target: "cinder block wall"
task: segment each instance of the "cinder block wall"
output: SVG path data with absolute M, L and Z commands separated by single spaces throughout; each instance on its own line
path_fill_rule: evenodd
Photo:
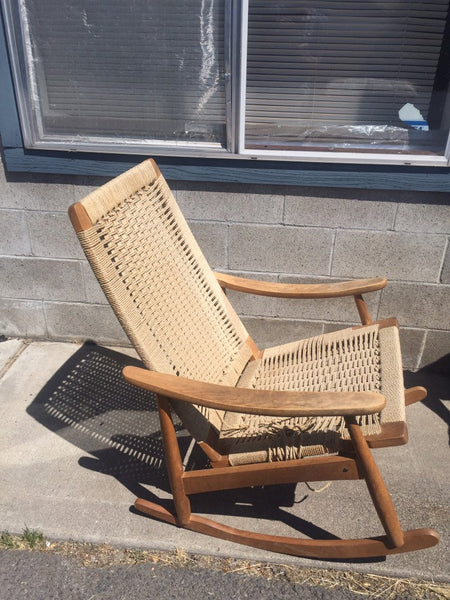
M 202 249 L 214 268 L 252 277 L 289 282 L 316 282 L 385 275 L 389 280 L 388 288 L 367 297 L 373 318 L 397 316 L 402 326 L 402 343 L 405 368 L 416 369 L 437 360 L 450 352 L 450 252 L 448 244 L 450 229 L 450 195 L 438 193 L 248 185 L 173 182 L 172 187 Z M 67 208 L 105 180 L 99 178 L 6 174 L 0 168 L 0 335 L 61 340 L 92 340 L 109 344 L 126 344 L 127 340 L 106 301 L 84 258 L 67 217 Z M 274 299 L 230 293 L 229 297 L 252 335 L 262 347 L 332 330 L 359 321 L 352 298 L 310 301 Z

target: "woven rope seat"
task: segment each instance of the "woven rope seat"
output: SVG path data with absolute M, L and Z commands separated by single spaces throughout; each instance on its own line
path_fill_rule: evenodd
M 380 434 L 381 423 L 405 421 L 403 390 L 398 374 L 401 369 L 401 356 L 397 328 L 392 326 L 380 329 L 378 324 L 361 329 L 346 329 L 265 350 L 261 358 L 248 364 L 238 383 L 238 387 L 298 391 L 374 391 L 382 393 L 386 399 L 386 406 L 381 413 L 357 417 L 364 435 Z M 231 464 L 292 459 L 340 451 L 342 440 L 347 440 L 349 436 L 342 416 L 317 418 L 277 418 L 226 412 L 221 425 L 220 434 L 223 452 L 228 452 Z
M 361 294 L 382 289 L 386 284 L 384 277 L 326 284 L 305 285 L 259 282 L 212 271 L 193 236 L 167 184 L 153 160 L 147 160 L 99 188 L 70 208 L 69 214 L 87 258 L 109 302 L 146 368 L 128 366 L 122 371 L 127 382 L 156 393 L 163 441 L 175 508 L 173 512 L 142 497 L 134 504 L 139 511 L 167 522 L 224 539 L 289 554 L 321 558 L 344 558 L 378 556 L 433 546 L 439 539 L 434 530 L 402 530 L 386 487 L 369 449 L 406 443 L 405 405 L 423 399 L 427 391 L 420 387 L 404 390 L 398 328 L 395 318 L 373 323 Z M 227 489 L 304 481 L 350 480 L 364 478 L 386 535 L 355 540 L 326 539 L 310 540 L 261 534 L 233 528 L 192 513 L 188 495 Z M 362 325 L 260 351 L 226 297 L 225 288 L 256 294 L 293 298 L 334 298 L 353 295 Z M 173 410 L 211 462 L 208 468 L 185 471 L 172 417 Z

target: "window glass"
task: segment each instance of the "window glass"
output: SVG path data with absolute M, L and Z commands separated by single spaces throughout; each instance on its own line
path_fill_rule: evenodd
M 444 118 L 449 76 L 448 46 L 450 42 L 446 22 L 449 0 L 411 0 L 380 2 L 371 0 L 287 0 L 275 2 L 268 0 L 249 0 L 246 78 L 246 98 L 245 147 L 293 150 L 346 150 L 436 153 L 443 154 L 448 136 L 449 123 Z
M 22 0 L 22 32 L 28 60 L 28 73 L 32 107 L 41 137 L 55 137 L 82 141 L 87 138 L 136 138 L 143 140 L 184 141 L 225 143 L 225 93 L 223 67 L 224 57 L 224 0 L 129 0 Z

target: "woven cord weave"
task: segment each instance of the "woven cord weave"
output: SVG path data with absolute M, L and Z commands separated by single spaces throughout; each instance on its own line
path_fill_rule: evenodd
M 382 392 L 382 381 L 379 332 L 378 325 L 355 330 L 349 329 L 320 336 L 266 350 L 260 360 L 249 364 L 238 385 L 258 389 L 301 391 L 371 391 Z M 349 437 L 342 417 L 302 418 L 276 418 L 226 412 L 222 426 L 221 439 L 230 453 L 230 463 L 235 464 L 253 462 L 283 460 L 339 451 L 340 441 Z M 380 414 L 357 417 L 365 435 L 380 433 Z
M 252 352 L 245 343 L 248 334 L 235 313 L 227 306 L 224 295 L 193 237 L 164 179 L 160 177 L 134 191 L 130 180 L 128 193 L 125 197 L 104 201 L 101 208 L 107 207 L 109 211 L 100 216 L 93 227 L 79 234 L 79 238 L 96 276 L 125 331 L 148 368 L 197 380 L 235 385 Z M 210 411 L 209 418 L 218 425 L 221 415 Z M 101 203 L 97 189 L 96 200 Z M 91 202 L 90 211 L 96 211 Z

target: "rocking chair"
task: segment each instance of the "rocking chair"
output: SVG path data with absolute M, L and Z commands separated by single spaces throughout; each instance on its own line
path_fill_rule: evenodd
M 282 553 L 326 559 L 343 559 L 381 556 L 431 547 L 440 540 L 431 528 L 403 531 L 384 481 L 369 449 L 407 443 L 405 406 L 426 397 L 426 389 L 418 387 L 404 391 L 398 329 L 395 319 L 372 322 L 362 294 L 382 289 L 387 283 L 383 278 L 310 285 L 260 282 L 211 271 L 154 160 L 147 160 L 93 192 L 69 209 L 70 217 L 86 255 L 114 311 L 147 368 L 126 367 L 123 372 L 126 381 L 156 393 L 168 471 L 174 502 L 174 512 L 141 498 L 134 503 L 138 510 L 163 521 L 227 540 Z M 189 495 L 203 492 L 308 481 L 349 480 L 364 478 L 386 535 L 361 539 L 308 539 L 260 534 L 233 528 L 191 513 Z M 330 298 L 353 296 L 363 325 L 260 351 L 224 295 L 224 288 L 255 294 L 291 298 Z M 210 467 L 185 472 L 171 416 L 174 410 L 209 459 Z

